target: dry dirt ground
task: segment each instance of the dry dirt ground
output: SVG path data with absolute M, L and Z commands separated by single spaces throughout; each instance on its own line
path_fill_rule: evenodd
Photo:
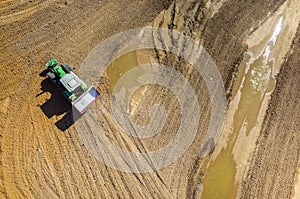
M 229 102 L 239 65 L 247 48 L 245 41 L 249 35 L 271 16 L 285 1 L 261 0 L 244 1 L 234 0 L 192 1 L 125 0 L 79 1 L 68 0 L 28 1 L 18 1 L 6 0 L 0 2 L 0 120 L 0 198 L 188 198 L 199 197 L 199 185 L 202 181 L 203 171 L 199 171 L 201 162 L 198 157 L 199 151 L 209 119 L 209 99 L 204 82 L 191 71 L 185 62 L 167 53 L 155 51 L 152 59 L 156 59 L 160 62 L 171 65 L 182 73 L 196 89 L 202 92 L 197 93 L 202 114 L 200 127 L 194 142 L 182 157 L 166 168 L 153 172 L 142 174 L 132 174 L 117 171 L 102 164 L 89 154 L 78 136 L 70 117 L 64 115 L 70 108 L 57 88 L 43 76 L 45 62 L 54 57 L 75 67 L 75 71 L 92 49 L 103 40 L 117 33 L 130 29 L 150 25 L 182 31 L 200 41 L 215 60 L 225 83 L 227 97 Z M 249 170 L 246 179 L 242 185 L 240 198 L 293 198 L 295 179 L 300 162 L 299 128 L 299 70 L 300 34 L 299 30 L 277 78 L 276 86 L 271 98 L 254 154 L 249 161 Z M 149 104 L 160 103 L 166 107 L 168 115 L 168 122 L 161 135 L 156 136 L 151 140 L 137 140 L 129 138 L 116 130 L 111 123 L 112 117 L 108 116 L 102 121 L 107 131 L 107 136 L 117 145 L 133 150 L 140 149 L 145 152 L 157 149 L 166 144 L 174 135 L 180 119 L 178 104 L 171 93 L 160 87 L 149 88 L 143 97 L 138 98 L 139 102 L 134 117 L 142 123 L 149 118 L 136 116 L 142 114 Z M 98 87 L 103 93 L 102 106 L 108 113 L 111 109 L 106 103 L 109 99 L 108 86 L 104 80 Z M 138 145 L 131 147 L 126 141 Z

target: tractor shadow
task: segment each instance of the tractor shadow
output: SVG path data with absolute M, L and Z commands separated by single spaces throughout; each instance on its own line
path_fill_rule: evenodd
M 46 101 L 46 102 L 39 106 L 44 113 L 48 118 L 52 118 L 54 116 L 59 116 L 65 114 L 62 118 L 55 123 L 55 126 L 62 131 L 66 130 L 70 127 L 79 119 L 81 115 L 78 113 L 74 111 L 72 111 L 72 107 L 63 94 L 63 90 L 57 85 L 54 84 L 49 78 L 45 78 L 41 83 L 41 93 L 40 93 L 35 97 L 37 97 L 46 92 L 48 92 L 51 94 L 51 98 Z M 40 72 L 40 76 L 45 77 L 48 71 L 49 70 L 46 70 L 41 73 Z

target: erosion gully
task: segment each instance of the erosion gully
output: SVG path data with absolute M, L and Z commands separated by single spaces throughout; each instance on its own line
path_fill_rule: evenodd
M 272 35 L 259 55 L 255 57 L 250 49 L 245 55 L 244 59 L 249 61 L 244 62 L 240 67 L 237 81 L 233 90 L 233 99 L 238 97 L 238 106 L 233 115 L 233 122 L 232 131 L 229 135 L 226 147 L 221 150 L 216 159 L 210 162 L 208 168 L 206 169 L 203 181 L 203 189 L 201 197 L 203 199 L 219 198 L 228 199 L 236 198 L 238 184 L 235 181 L 236 167 L 236 163 L 232 152 L 238 136 L 243 126 L 246 126 L 246 135 L 249 135 L 257 122 L 258 115 L 266 94 L 274 89 L 275 81 L 272 77 L 272 67 L 274 60 L 270 59 L 270 55 L 276 43 L 277 37 L 279 36 L 284 18 L 280 17 L 275 26 Z

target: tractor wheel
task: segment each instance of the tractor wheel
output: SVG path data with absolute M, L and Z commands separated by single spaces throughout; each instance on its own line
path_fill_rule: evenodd
M 56 83 L 56 77 L 54 73 L 52 72 L 48 72 L 47 75 L 50 79 L 52 82 Z
M 69 73 L 73 70 L 72 69 L 69 65 L 62 63 L 61 66 L 65 72 Z

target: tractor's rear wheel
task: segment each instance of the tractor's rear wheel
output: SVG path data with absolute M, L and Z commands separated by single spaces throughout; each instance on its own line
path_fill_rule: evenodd
M 56 83 L 56 77 L 54 73 L 52 72 L 48 72 L 47 75 L 50 79 L 52 82 Z

